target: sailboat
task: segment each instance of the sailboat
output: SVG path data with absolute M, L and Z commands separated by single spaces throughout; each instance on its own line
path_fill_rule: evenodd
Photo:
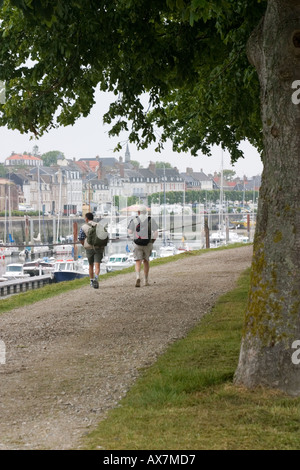
M 41 245 L 41 236 L 39 232 L 37 236 L 38 237 L 33 237 L 33 241 L 40 245 L 34 246 L 34 253 L 46 253 L 50 251 L 49 246 L 43 245 Z
M 4 243 L 3 240 L 0 240 L 0 256 L 3 257 L 7 256 L 7 257 L 12 255 L 12 251 L 9 247 L 5 246 L 4 247 Z
M 35 242 L 39 242 L 40 244 L 41 240 L 41 237 L 39 232 L 38 235 L 35 239 L 35 237 L 33 237 L 33 241 Z
M 38 229 L 38 235 L 35 237 L 33 237 L 33 242 L 37 245 L 33 247 L 33 251 L 35 254 L 38 253 L 40 254 L 49 252 L 50 250 L 49 246 L 45 245 L 42 244 L 41 235 L 41 184 L 40 169 L 38 166 L 38 209 L 39 217 L 38 224 L 39 222 Z
M 10 185 L 9 183 L 8 190 L 8 196 L 6 196 L 5 203 L 5 212 L 4 235 L 4 241 L 0 239 L 0 247 L 1 255 L 4 256 L 11 256 L 15 253 L 18 253 L 18 249 L 15 245 L 14 247 L 15 241 L 13 240 L 12 233 L 12 225 L 11 208 L 10 197 L 11 199 L 10 190 Z M 8 237 L 9 241 L 7 243 L 7 220 L 8 222 Z

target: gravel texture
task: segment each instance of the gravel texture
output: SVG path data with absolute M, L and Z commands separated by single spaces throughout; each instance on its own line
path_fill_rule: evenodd
M 210 252 L 150 268 L 151 286 L 135 288 L 135 273 L 123 274 L 101 281 L 98 291 L 87 286 L 32 305 L 7 312 L 0 317 L 0 338 L 6 345 L 6 364 L 0 364 L 1 391 L 0 396 L 0 450 L 23 449 L 48 449 L 57 450 L 80 449 L 82 437 L 95 428 L 98 422 L 104 419 L 108 410 L 115 407 L 131 386 L 139 374 L 139 370 L 153 363 L 169 344 L 182 337 L 209 311 L 220 295 L 234 288 L 241 272 L 251 264 L 252 245 L 239 248 Z

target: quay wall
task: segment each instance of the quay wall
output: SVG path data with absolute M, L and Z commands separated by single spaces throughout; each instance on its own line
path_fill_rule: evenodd
M 43 218 L 39 221 L 38 217 L 31 217 L 27 219 L 22 217 L 14 217 L 9 223 L 4 217 L 0 217 L 0 240 L 4 240 L 7 233 L 6 240 L 8 240 L 8 234 L 11 233 L 12 237 L 16 243 L 21 245 L 26 242 L 28 243 L 32 242 L 34 237 L 36 238 L 40 232 L 41 243 L 52 243 L 56 241 L 58 232 L 60 237 L 64 237 L 64 238 L 73 233 L 73 223 L 77 221 L 78 227 L 78 231 L 83 222 L 83 218 L 63 218 L 59 221 L 56 219 L 48 217 Z

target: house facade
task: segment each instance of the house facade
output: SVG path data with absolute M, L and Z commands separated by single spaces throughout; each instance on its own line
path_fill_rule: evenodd
M 200 172 L 196 172 L 191 168 L 186 168 L 186 172 L 181 174 L 186 183 L 186 189 L 189 190 L 211 190 L 215 189 L 215 185 L 212 177 L 208 176 L 204 173 L 202 169 L 201 168 Z
M 32 167 L 43 166 L 43 160 L 39 157 L 28 154 L 12 154 L 11 156 L 5 159 L 5 166 L 25 166 Z
M 38 171 L 34 170 L 28 174 L 28 179 L 23 185 L 24 202 L 35 210 L 54 214 L 62 214 L 64 206 L 67 204 L 67 186 L 66 177 L 61 169 L 56 169 L 49 167 L 51 168 L 45 168 Z
M 0 211 L 6 211 L 8 214 L 8 211 L 18 210 L 19 200 L 19 195 L 17 186 L 14 182 L 9 179 L 5 178 L 0 178 Z

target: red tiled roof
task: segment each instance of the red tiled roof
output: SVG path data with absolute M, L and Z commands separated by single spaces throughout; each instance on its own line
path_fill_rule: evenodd
M 97 170 L 99 166 L 99 162 L 97 161 L 90 161 L 92 160 L 86 162 L 89 167 L 92 171 L 96 171 Z
M 25 154 L 14 154 L 12 155 L 5 160 L 40 160 L 38 161 L 43 160 L 40 158 L 35 156 Z
M 88 172 L 89 170 L 89 168 L 85 162 L 81 161 L 75 161 L 75 164 L 84 172 Z

